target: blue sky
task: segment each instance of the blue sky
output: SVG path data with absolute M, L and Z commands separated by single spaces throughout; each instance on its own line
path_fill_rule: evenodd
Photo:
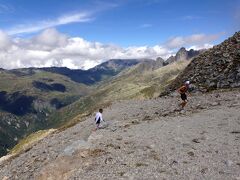
M 89 0 L 90 1 L 76 0 L 43 0 L 39 1 L 27 0 L 0 0 L 0 28 L 7 31 L 20 25 L 29 25 L 38 22 L 57 19 L 59 17 L 84 12 L 88 13 L 89 21 L 83 22 L 74 22 L 63 25 L 55 26 L 58 30 L 71 36 L 80 36 L 91 41 L 99 41 L 105 43 L 112 43 L 124 46 L 137 45 L 152 45 L 166 41 L 169 37 L 176 36 L 185 36 L 198 33 L 211 34 L 215 34 L 225 32 L 226 34 L 221 39 L 229 35 L 235 31 L 238 31 L 237 26 L 237 21 L 235 17 L 240 8 L 239 0 L 176 0 L 133 0 L 111 1 Z M 23 33 L 15 35 L 31 35 L 31 33 Z
M 26 39 L 33 38 L 47 29 L 54 29 L 52 32 L 63 34 L 69 38 L 79 37 L 91 43 L 100 42 L 103 46 L 111 44 L 123 48 L 148 46 L 153 47 L 158 45 L 170 48 L 169 50 L 183 46 L 189 47 L 202 46 L 205 44 L 217 44 L 233 34 L 235 31 L 239 31 L 240 25 L 240 0 L 166 0 L 114 0 L 110 1 L 106 0 L 45 0 L 38 1 L 32 0 L 0 0 L 0 30 L 5 34 L 14 42 L 17 38 Z

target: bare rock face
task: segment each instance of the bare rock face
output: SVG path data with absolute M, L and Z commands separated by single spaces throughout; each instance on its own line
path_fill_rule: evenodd
M 190 60 L 204 51 L 205 50 L 195 50 L 191 49 L 188 51 L 183 47 L 181 48 L 180 48 L 178 52 L 177 51 L 176 56 L 170 56 L 165 62 L 165 64 L 170 64 L 177 61 L 188 60 Z
M 176 56 L 176 61 L 183 60 L 187 60 L 188 58 L 188 51 L 183 47 L 181 48 L 180 49 L 177 53 Z
M 167 91 L 173 90 L 179 87 L 184 81 L 189 80 L 196 86 L 197 90 L 206 91 L 222 88 L 233 88 L 240 87 L 240 32 L 236 32 L 233 36 L 226 40 L 222 43 L 208 50 L 194 58 L 190 64 L 186 68 L 175 80 L 170 86 Z M 183 58 L 183 55 L 179 56 Z
M 162 67 L 164 63 L 164 59 L 163 59 L 160 57 L 159 56 L 156 60 L 156 64 L 158 67 Z
M 176 61 L 175 56 L 171 56 L 166 60 L 166 64 L 170 64 Z

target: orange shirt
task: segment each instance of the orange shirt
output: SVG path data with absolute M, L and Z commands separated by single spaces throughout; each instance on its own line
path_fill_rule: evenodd
M 188 88 L 188 87 L 184 85 L 182 86 L 178 89 L 178 90 L 180 94 L 183 94 L 187 92 Z

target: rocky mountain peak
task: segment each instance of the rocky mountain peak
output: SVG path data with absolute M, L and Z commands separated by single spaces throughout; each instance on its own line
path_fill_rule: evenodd
M 185 47 L 181 47 L 178 52 L 186 52 L 187 51 Z
M 164 62 L 164 59 L 160 57 L 159 57 L 155 60 L 159 62 Z
M 240 87 L 240 31 L 234 34 L 234 35 L 223 42 L 204 52 L 198 56 L 194 58 L 184 71 L 178 76 L 170 87 L 170 89 L 176 89 L 180 85 L 186 80 L 190 80 L 196 87 L 197 89 L 205 91 L 221 88 L 231 88 Z
M 160 57 L 159 56 L 156 60 L 156 64 L 158 67 L 162 67 L 164 64 L 164 59 Z
M 171 56 L 164 62 L 167 64 L 173 63 L 173 62 L 185 60 L 189 60 L 198 55 L 202 52 L 202 50 L 198 50 L 190 49 L 188 52 L 188 49 L 187 51 L 185 47 L 181 47 L 177 52 L 175 56 Z
M 189 59 L 188 58 L 188 51 L 183 47 L 181 48 L 180 49 L 176 54 L 176 61 L 185 60 Z

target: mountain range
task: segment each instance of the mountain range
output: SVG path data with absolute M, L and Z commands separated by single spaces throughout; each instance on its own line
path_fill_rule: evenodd
M 48 128 L 61 126 L 72 123 L 70 120 L 75 116 L 89 113 L 96 109 L 100 106 L 104 106 L 117 100 L 136 98 L 147 98 L 156 97 L 177 75 L 189 62 L 182 59 L 178 59 L 167 66 L 164 60 L 160 56 L 157 60 L 145 59 L 115 59 L 109 60 L 88 70 L 74 70 L 63 67 L 33 68 L 27 68 L 8 70 L 1 69 L 0 92 L 0 155 L 4 155 L 21 139 L 35 131 Z M 176 54 L 181 54 L 182 49 Z
M 37 128 L 45 130 L 34 133 L 20 141 L 18 145 L 13 148 L 8 155 L 0 158 L 0 178 L 5 179 L 89 179 L 104 178 L 119 179 L 123 178 L 132 179 L 139 178 L 148 179 L 165 178 L 170 179 L 174 178 L 181 179 L 231 179 L 239 176 L 239 116 L 240 98 L 239 94 L 240 80 L 239 76 L 240 68 L 239 54 L 240 40 L 240 31 L 220 44 L 199 54 L 189 61 L 183 60 L 176 61 L 168 65 L 164 65 L 164 61 L 160 57 L 156 61 L 146 60 L 124 69 L 117 74 L 89 86 L 81 83 L 76 84 L 87 88 L 87 92 L 74 101 L 53 111 L 45 116 L 43 126 Z M 58 73 L 54 73 L 43 70 L 34 70 L 34 74 L 30 76 L 9 77 L 5 74 L 10 72 L 3 70 L 5 78 L 10 78 L 16 87 L 27 87 L 36 90 L 29 91 L 24 95 L 38 98 L 33 93 L 44 96 L 50 93 L 49 97 L 56 95 L 62 96 L 67 92 L 71 95 L 81 93 L 73 91 L 69 92 L 69 84 L 76 83 L 68 77 Z M 192 92 L 187 105 L 183 111 L 179 106 L 180 96 L 175 90 L 183 84 L 185 80 L 190 80 Z M 9 136 L 14 136 L 21 125 L 16 118 L 22 115 L 12 111 L 12 121 L 7 121 L 9 126 L 1 126 L 1 133 L 10 132 Z M 100 107 L 104 107 L 104 116 L 109 124 L 94 132 L 94 113 Z M 5 99 L 6 104 L 12 104 L 7 101 L 9 97 L 14 98 L 19 96 L 11 87 L 5 86 L 6 93 L 2 95 Z M 43 80 L 42 74 L 35 76 L 39 73 L 48 73 L 54 81 Z M 34 118 L 35 106 L 23 115 L 30 120 L 28 116 L 31 111 Z M 4 129 L 16 122 L 13 129 Z M 29 104 L 36 99 L 28 98 Z M 20 77 L 23 78 L 20 86 L 18 82 Z M 4 138 L 0 141 L 7 143 Z M 163 96 L 158 98 L 159 92 Z M 34 128 L 37 124 L 31 124 Z M 57 129 L 47 129 L 52 127 Z

